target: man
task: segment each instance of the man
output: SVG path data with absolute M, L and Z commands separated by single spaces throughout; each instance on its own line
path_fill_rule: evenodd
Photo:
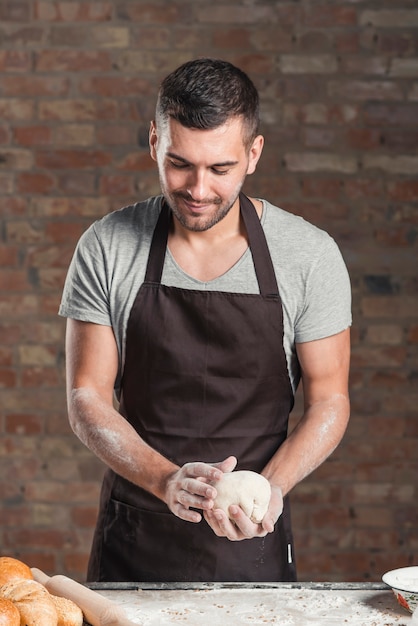
M 258 94 L 251 80 L 240 69 L 220 60 L 200 59 L 184 64 L 162 82 L 150 134 L 150 152 L 158 167 L 162 195 L 116 211 L 93 224 L 81 238 L 68 273 L 60 314 L 68 317 L 66 346 L 69 420 L 76 435 L 109 466 L 103 482 L 100 510 L 89 566 L 88 580 L 175 581 L 270 581 L 296 579 L 287 493 L 329 456 L 343 436 L 349 415 L 347 383 L 349 362 L 350 288 L 347 272 L 336 244 L 325 232 L 261 199 L 248 199 L 240 192 L 246 176 L 255 171 L 263 146 L 263 138 L 258 132 Z M 260 472 L 271 482 L 272 494 L 269 509 L 260 525 L 252 522 L 238 506 L 230 506 L 229 515 L 214 506 L 217 479 L 236 468 Z M 292 433 L 287 437 L 288 417 L 300 377 L 304 393 L 304 415 Z M 114 408 L 114 389 L 120 406 Z

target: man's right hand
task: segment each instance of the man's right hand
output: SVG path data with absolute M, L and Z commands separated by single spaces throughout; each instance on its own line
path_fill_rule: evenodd
M 195 523 L 201 522 L 202 515 L 197 511 L 191 509 L 209 510 L 213 508 L 215 498 L 217 494 L 216 488 L 210 484 L 219 480 L 224 472 L 232 472 L 238 461 L 233 455 L 220 462 L 211 464 L 200 462 L 191 462 L 187 463 L 170 475 L 166 482 L 165 502 L 172 513 L 181 519 Z

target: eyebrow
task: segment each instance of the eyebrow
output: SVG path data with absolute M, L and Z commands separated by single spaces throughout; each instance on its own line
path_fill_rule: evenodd
M 174 153 L 168 151 L 167 156 L 171 158 L 179 161 L 183 163 L 189 165 L 193 165 L 189 161 L 182 157 Z M 221 167 L 232 166 L 238 164 L 238 161 L 224 161 L 226 162 L 216 163 L 213 164 L 209 167 Z

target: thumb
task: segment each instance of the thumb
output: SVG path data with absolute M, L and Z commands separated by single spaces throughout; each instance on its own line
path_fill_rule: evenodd
M 237 464 L 237 458 L 234 456 L 229 456 L 231 457 L 227 457 L 224 461 L 216 463 L 213 464 L 213 466 L 219 469 L 223 472 L 225 473 L 232 472 L 236 466 Z

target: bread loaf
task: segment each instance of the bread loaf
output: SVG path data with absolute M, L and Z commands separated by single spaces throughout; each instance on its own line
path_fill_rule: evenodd
M 63 597 L 57 596 L 50 594 L 56 609 L 58 618 L 58 626 L 83 626 L 83 614 L 80 608 L 71 600 Z
M 20 614 L 20 626 L 58 626 L 58 620 L 57 612 L 51 596 L 44 586 L 34 580 L 20 579 L 22 580 L 13 580 L 0 587 L 0 597 L 11 600 L 17 608 Z
M 1 586 L 8 582 L 13 580 L 28 579 L 33 579 L 32 573 L 30 569 L 26 564 L 19 560 L 12 557 L 6 556 L 2 556 L 0 559 L 0 586 Z
M 17 608 L 12 601 L 4 598 L 0 598 L 0 626 L 20 626 L 21 624 L 20 614 Z

